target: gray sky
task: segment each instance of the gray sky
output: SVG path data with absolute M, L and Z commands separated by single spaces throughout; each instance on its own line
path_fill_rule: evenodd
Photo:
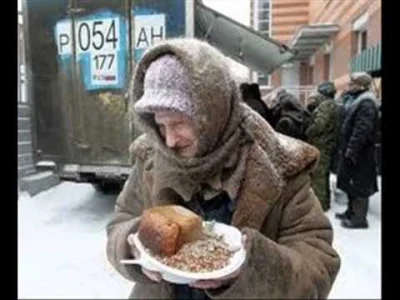
M 203 3 L 207 6 L 247 26 L 251 25 L 250 24 L 250 0 L 233 0 L 235 1 L 229 0 L 203 0 Z
M 234 0 L 236 1 L 228 0 L 203 0 L 204 4 L 209 7 L 243 24 L 248 26 L 250 23 L 250 0 Z M 18 11 L 20 11 L 22 6 L 22 0 L 18 0 Z
M 22 1 L 20 0 L 18 0 L 18 5 L 17 3 L 18 11 L 19 12 L 20 12 L 22 8 Z M 21 25 L 23 22 L 23 17 L 19 15 L 18 16 L 18 21 Z
M 219 12 L 224 15 L 241 23 L 244 25 L 249 26 L 250 24 L 250 1 L 248 0 L 203 0 L 203 4 Z M 247 81 L 249 78 L 249 69 L 241 64 L 236 62 L 231 59 L 227 59 L 230 61 L 231 68 L 238 78 L 238 82 Z

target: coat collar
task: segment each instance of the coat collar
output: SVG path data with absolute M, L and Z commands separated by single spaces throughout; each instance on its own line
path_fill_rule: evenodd
M 236 201 L 236 208 L 232 220 L 232 224 L 238 228 L 249 227 L 259 230 L 282 193 L 287 181 L 301 173 L 307 171 L 312 171 L 317 165 L 319 158 L 319 151 L 314 147 L 299 140 L 282 135 L 274 131 L 256 112 L 248 111 L 243 121 L 243 126 L 252 136 L 255 142 L 250 148 L 245 162 L 244 175 L 234 181 L 239 188 Z M 151 164 L 152 159 L 151 150 L 152 145 L 151 141 L 144 137 L 136 140 L 132 146 L 131 149 L 135 157 L 144 162 L 145 175 L 145 182 L 151 192 L 153 186 L 152 182 L 153 176 L 151 168 L 145 167 Z M 155 202 L 153 201 L 152 205 L 159 205 L 176 203 L 177 196 L 166 192 L 165 199 L 160 199 Z
M 256 145 L 252 150 L 249 156 L 245 173 L 241 187 L 239 191 L 236 207 L 232 220 L 232 225 L 238 228 L 249 227 L 260 231 L 264 221 L 281 194 L 284 184 L 282 179 L 273 168 L 273 166 L 265 153 Z

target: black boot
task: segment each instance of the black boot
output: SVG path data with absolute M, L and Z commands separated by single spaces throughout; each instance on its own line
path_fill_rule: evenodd
M 353 202 L 354 214 L 354 215 L 348 219 L 346 219 L 342 220 L 341 225 L 346 228 L 353 229 L 364 229 L 368 228 L 367 215 L 369 203 L 369 198 L 356 197 Z
M 354 198 L 353 196 L 348 194 L 347 196 L 348 200 L 347 207 L 346 211 L 342 213 L 336 213 L 335 216 L 338 219 L 342 220 L 349 219 L 354 215 L 353 204 Z

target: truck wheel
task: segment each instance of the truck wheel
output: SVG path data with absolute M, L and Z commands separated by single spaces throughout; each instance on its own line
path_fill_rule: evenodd
M 111 182 L 103 181 L 102 182 L 94 183 L 93 186 L 96 190 L 97 191 L 106 194 L 115 193 L 119 193 L 122 187 L 121 188 L 121 184 L 115 182 Z

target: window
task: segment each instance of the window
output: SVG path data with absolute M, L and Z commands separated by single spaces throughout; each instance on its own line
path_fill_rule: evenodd
M 255 16 L 257 19 L 257 26 L 256 28 L 263 34 L 270 36 L 270 21 L 271 23 L 270 14 L 270 0 L 259 0 L 255 3 L 258 3 L 257 7 L 255 10 Z
M 365 30 L 361 32 L 359 32 L 358 37 L 358 42 L 359 44 L 358 49 L 358 53 L 360 53 L 367 48 L 367 31 Z
M 259 86 L 269 86 L 270 84 L 270 77 L 271 76 L 267 75 L 261 73 L 258 73 L 258 82 Z
M 368 33 L 367 30 L 362 30 L 360 31 L 353 31 L 352 37 L 351 50 L 351 55 L 353 56 L 359 54 L 364 50 L 367 48 L 368 41 L 367 40 Z
M 258 8 L 261 9 L 269 9 L 270 7 L 270 0 L 259 0 L 258 3 Z
M 265 21 L 267 22 L 259 22 L 259 31 L 267 33 L 269 32 L 269 21 Z
M 270 11 L 268 10 L 260 10 L 258 14 L 259 21 L 260 20 L 269 21 Z
M 369 17 L 367 13 L 364 13 L 354 21 L 352 27 L 353 31 L 355 34 L 355 41 L 356 51 L 352 51 L 352 53 L 357 52 L 354 54 L 359 54 L 364 50 L 367 48 L 367 35 L 368 37 L 367 31 L 368 17 Z
M 254 22 L 254 26 L 256 30 L 258 30 L 261 35 L 268 37 L 270 37 L 271 33 L 271 0 L 253 0 L 253 8 L 254 10 L 252 15 Z M 255 76 L 260 86 L 270 86 L 270 75 L 261 73 L 256 73 Z

